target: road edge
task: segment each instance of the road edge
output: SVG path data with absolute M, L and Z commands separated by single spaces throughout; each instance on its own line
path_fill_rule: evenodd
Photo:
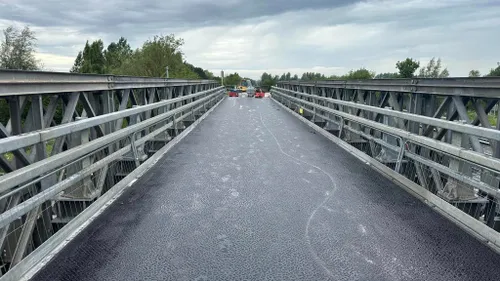
M 59 231 L 46 241 L 46 246 L 38 248 L 24 259 L 23 261 L 10 270 L 2 277 L 2 281 L 28 281 L 43 268 L 70 242 L 85 229 L 118 198 L 141 177 L 148 171 L 174 147 L 178 143 L 197 127 L 205 118 L 223 102 L 227 98 L 224 96 L 216 104 L 184 130 L 184 131 L 174 138 L 133 171 L 100 197 L 92 204 L 67 224 L 67 228 Z
M 365 163 L 385 177 L 412 195 L 438 213 L 450 221 L 482 243 L 500 255 L 500 238 L 497 232 L 459 210 L 452 206 L 442 199 L 387 167 L 381 163 L 361 152 L 347 143 L 290 109 L 276 100 L 271 95 L 271 100 L 296 117 L 301 121 L 322 135 L 348 152 L 359 160 Z

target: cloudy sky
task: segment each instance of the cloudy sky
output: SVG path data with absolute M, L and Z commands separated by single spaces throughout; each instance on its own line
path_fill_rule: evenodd
M 186 40 L 183 50 L 190 63 L 218 73 L 223 69 L 226 73 L 236 71 L 242 75 L 257 79 L 264 71 L 277 74 L 287 71 L 299 74 L 310 70 L 327 74 L 342 74 L 351 69 L 365 67 L 378 72 L 395 72 L 395 62 L 410 56 L 426 63 L 432 57 L 440 57 L 452 76 L 466 76 L 471 69 L 478 69 L 484 74 L 500 60 L 500 0 L 321 0 L 100 0 L 0 0 L 0 29 L 12 24 L 20 26 L 28 25 L 37 33 L 39 52 L 38 56 L 49 71 L 68 71 L 78 51 L 82 49 L 86 40 L 103 39 L 106 45 L 124 35 L 135 49 L 145 40 L 157 34 L 173 34 Z

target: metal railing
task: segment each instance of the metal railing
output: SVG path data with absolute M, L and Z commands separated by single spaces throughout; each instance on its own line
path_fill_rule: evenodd
M 2 280 L 17 280 L 63 242 L 73 231 L 84 223 L 113 197 L 130 184 L 130 177 L 142 172 L 149 161 L 174 143 L 180 134 L 223 99 L 225 91 L 217 82 L 208 80 L 184 80 L 104 75 L 85 75 L 64 73 L 12 71 L 0 71 L 0 243 L 1 251 L 0 263 Z
M 500 78 L 450 78 L 445 79 L 390 79 L 347 81 L 301 81 L 281 82 L 271 90 L 272 97 L 284 106 L 300 114 L 321 128 L 337 142 L 353 153 L 371 162 L 392 179 L 409 189 L 414 194 L 471 233 L 497 250 L 500 249 L 500 211 L 499 207 L 500 193 L 499 185 L 500 179 L 500 116 L 491 116 L 490 111 L 500 102 Z

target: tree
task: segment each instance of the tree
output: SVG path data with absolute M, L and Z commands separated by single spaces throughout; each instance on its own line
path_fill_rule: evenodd
M 0 68 L 22 70 L 40 70 L 42 67 L 40 62 L 35 58 L 36 48 L 36 38 L 34 33 L 27 26 L 21 31 L 11 26 L 10 26 L 3 30 L 4 39 L 0 46 Z M 0 99 L 0 124 L 6 124 L 10 117 L 8 104 L 5 99 Z
M 156 36 L 151 40 L 147 40 L 140 49 L 137 49 L 131 57 L 119 70 L 119 74 L 154 77 L 165 77 L 165 71 L 167 65 L 169 68 L 169 78 L 197 78 L 198 76 L 184 63 L 183 54 L 180 48 L 184 43 L 183 39 L 177 38 L 172 34 L 165 36 Z
M 70 72 L 81 73 L 93 73 L 97 74 L 114 73 L 121 67 L 123 63 L 131 57 L 133 52 L 125 38 L 121 37 L 117 43 L 113 42 L 109 44 L 106 50 L 104 50 L 104 44 L 102 40 L 97 40 L 91 43 L 91 44 L 87 41 L 83 50 L 79 52 L 71 69 Z
M 411 58 L 407 58 L 403 61 L 399 61 L 396 63 L 396 67 L 399 71 L 399 76 L 402 78 L 410 78 L 414 77 L 414 75 L 415 71 L 419 68 L 420 64 L 419 62 L 414 60 Z
M 106 60 L 104 56 L 103 51 L 104 45 L 102 40 L 96 40 L 89 45 L 88 40 L 81 55 L 76 58 L 72 70 L 79 73 L 85 73 L 104 74 L 106 71 Z
M 75 73 L 80 73 L 83 63 L 83 56 L 82 51 L 80 51 L 77 56 L 76 58 L 73 66 L 70 70 L 70 72 Z
M 419 77 L 428 78 L 442 78 L 449 77 L 449 73 L 447 69 L 446 68 L 442 70 L 441 69 L 441 60 L 439 57 L 437 61 L 433 57 L 429 62 L 425 68 L 421 68 L 420 71 Z
M 224 79 L 224 84 L 227 85 L 235 86 L 238 85 L 243 78 L 237 73 L 235 71 L 235 73 L 227 75 Z
M 0 47 L 0 68 L 24 70 L 37 70 L 41 69 L 41 63 L 35 58 L 36 48 L 36 38 L 34 32 L 28 27 L 26 27 L 22 30 L 17 29 L 12 26 L 10 26 L 3 30 L 4 39 Z
M 174 78 L 197 79 L 221 79 L 216 77 L 210 72 L 201 68 L 188 63 L 185 59 L 181 49 L 184 41 L 172 34 L 167 36 L 156 36 L 151 40 L 147 40 L 139 49 L 133 50 L 123 36 L 116 42 L 111 42 L 105 50 L 102 40 L 97 40 L 91 43 L 87 41 L 83 50 L 79 52 L 71 69 L 71 72 L 104 74 L 105 73 L 123 75 L 158 77 L 165 77 L 166 73 L 166 67 L 169 66 L 169 77 Z
M 179 74 L 186 72 L 186 67 L 183 63 L 183 54 L 180 48 L 184 43 L 183 39 L 177 38 L 173 34 L 165 36 L 156 36 L 151 40 L 146 41 L 143 45 L 138 56 L 140 57 L 138 62 L 142 71 L 144 71 L 141 75 L 156 77 L 165 77 L 165 70 L 166 66 L 169 66 L 170 77 L 174 78 L 179 77 Z
M 217 77 L 211 72 L 207 70 L 204 70 L 204 72 L 206 79 L 216 79 Z
M 341 79 L 350 80 L 355 80 L 372 79 L 375 75 L 375 73 L 364 68 L 362 68 L 355 71 L 352 70 L 348 73 L 342 76 Z
M 116 43 L 114 42 L 110 43 L 107 48 L 104 52 L 105 64 L 105 69 L 106 73 L 113 73 L 115 69 L 119 69 L 124 62 L 131 57 L 133 52 L 130 46 L 125 38 L 121 37 Z
M 195 73 L 198 79 L 209 79 L 209 78 L 206 74 L 204 69 L 195 66 L 186 62 L 184 63 L 191 72 Z
M 481 76 L 479 70 L 471 70 L 469 73 L 469 77 L 479 77 Z
M 276 84 L 279 80 L 279 76 L 276 75 L 274 76 L 265 72 L 261 75 L 260 83 L 262 87 L 269 87 L 269 88 L 276 85 Z M 286 79 L 286 74 L 285 77 Z
M 400 77 L 399 73 L 380 73 L 375 76 L 375 79 L 391 79 L 400 78 Z
M 500 62 L 498 62 L 497 65 L 497 67 L 490 70 L 490 73 L 486 76 L 500 76 Z
M 311 72 L 307 72 L 302 74 L 301 80 L 325 80 L 326 78 L 326 76 L 324 74 Z

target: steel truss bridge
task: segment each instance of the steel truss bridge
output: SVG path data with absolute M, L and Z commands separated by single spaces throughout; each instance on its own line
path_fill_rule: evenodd
M 500 140 L 500 78 L 392 79 L 352 81 L 298 81 L 280 82 L 272 88 L 270 99 L 228 98 L 224 87 L 213 81 L 42 72 L 0 71 L 0 214 L 1 280 L 498 280 L 500 276 L 500 210 L 499 206 Z

